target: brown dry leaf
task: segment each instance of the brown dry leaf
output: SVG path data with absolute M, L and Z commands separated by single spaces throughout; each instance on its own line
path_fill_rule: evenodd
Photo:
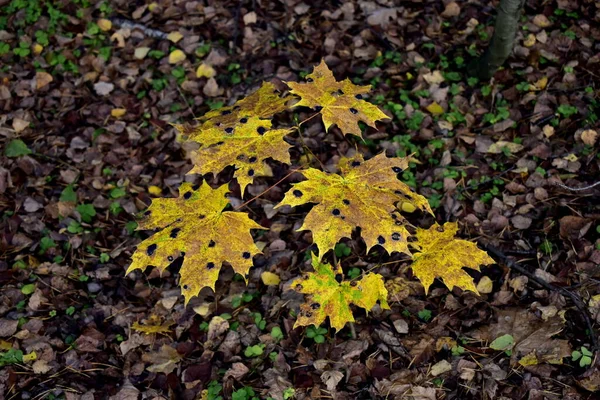
M 43 88 L 53 81 L 53 79 L 52 75 L 46 72 L 42 71 L 38 71 L 35 78 L 37 91 Z
M 534 17 L 532 22 L 537 26 L 541 28 L 545 28 L 550 26 L 552 24 L 550 20 L 544 15 L 543 14 L 539 14 Z
M 146 363 L 152 364 L 145 369 L 151 372 L 169 374 L 176 368 L 178 363 L 182 360 L 182 357 L 174 347 L 164 344 L 159 351 L 142 354 L 142 360 Z
M 500 154 L 507 150 L 511 154 L 513 154 L 523 150 L 524 146 L 520 144 L 512 142 L 504 141 L 499 141 L 494 143 L 488 148 L 487 153 L 496 154 Z
M 326 371 L 321 374 L 321 379 L 323 383 L 325 383 L 329 392 L 334 392 L 338 383 L 341 381 L 344 376 L 342 372 L 334 370 L 329 370 L 331 371 Z
M 147 335 L 151 334 L 160 333 L 168 333 L 171 331 L 170 326 L 173 325 L 173 322 L 162 323 L 162 318 L 153 314 L 146 319 L 144 324 L 141 324 L 137 321 L 132 324 L 132 329 L 137 331 L 142 332 Z
M 585 130 L 581 133 L 581 139 L 583 143 L 589 146 L 594 146 L 597 140 L 598 134 L 595 130 L 589 129 Z
M 453 1 L 447 4 L 446 4 L 445 8 L 441 15 L 446 18 L 450 18 L 458 16 L 460 13 L 460 6 L 455 2 Z

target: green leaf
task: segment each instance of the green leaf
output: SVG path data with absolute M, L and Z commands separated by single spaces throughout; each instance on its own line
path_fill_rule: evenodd
M 35 291 L 36 285 L 34 284 L 26 284 L 28 285 L 24 285 L 21 289 L 21 292 L 25 295 L 29 295 L 33 293 Z
M 491 343 L 489 347 L 495 350 L 504 351 L 509 350 L 513 347 L 514 343 L 514 339 L 512 335 L 508 334 L 506 334 L 497 338 Z
M 93 205 L 91 204 L 81 204 L 76 207 L 76 209 L 80 214 L 82 220 L 87 223 L 91 223 L 94 216 L 96 216 L 96 211 Z
M 65 187 L 61 193 L 59 200 L 62 202 L 69 202 L 76 203 L 77 201 L 77 196 L 76 192 L 75 192 L 72 184 L 70 184 Z
M 577 361 L 582 355 L 582 353 L 576 350 L 572 352 L 572 359 L 573 361 Z
M 589 351 L 586 347 L 581 347 L 581 351 L 583 355 L 591 357 L 593 354 L 593 353 Z
M 110 197 L 114 199 L 117 199 L 125 196 L 126 194 L 126 193 L 125 189 L 120 187 L 115 187 L 117 188 L 113 188 L 110 192 Z
M 7 145 L 5 149 L 5 155 L 8 157 L 18 157 L 28 155 L 33 153 L 22 140 L 18 139 L 12 139 Z

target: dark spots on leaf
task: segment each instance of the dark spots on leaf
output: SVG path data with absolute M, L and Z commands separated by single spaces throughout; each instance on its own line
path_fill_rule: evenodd
M 197 184 L 195 185 L 191 188 L 195 191 L 196 191 L 200 188 L 200 184 Z
M 319 112 L 321 111 L 323 107 L 321 106 L 316 106 L 315 109 L 318 113 Z
M 249 252 L 244 252 L 243 251 L 242 256 L 245 259 L 249 259 L 251 257 L 251 253 Z
M 212 262 L 208 262 L 206 266 L 208 270 L 212 270 L 215 266 L 216 265 Z
M 254 176 L 255 172 L 253 169 L 249 169 L 251 170 L 248 170 L 247 175 L 251 177 Z
M 341 212 L 340 211 L 340 210 L 336 208 L 332 210 L 332 214 L 335 216 L 339 216 Z
M 397 195 L 402 195 L 402 192 L 398 190 L 396 190 L 393 192 Z
M 230 197 L 230 193 L 225 193 L 224 196 L 225 198 L 229 198 Z
M 363 97 L 362 94 L 357 94 L 356 93 L 355 98 L 360 100 L 364 98 Z
M 353 161 L 351 164 L 352 167 L 356 167 L 361 165 L 361 162 L 359 161 Z
M 155 252 L 157 248 L 157 245 L 155 244 L 151 244 L 146 250 L 146 252 L 148 256 L 152 256 Z
M 211 248 L 215 246 L 216 245 L 215 241 L 211 240 L 210 241 L 208 244 L 208 247 Z
M 339 217 L 343 220 L 344 220 L 347 218 L 344 216 Z
M 227 115 L 231 114 L 231 111 L 229 110 L 225 110 L 221 112 L 221 115 Z
M 358 110 L 357 110 L 354 108 L 350 108 L 349 111 L 353 114 L 358 114 Z
M 337 283 L 341 283 L 343 279 L 343 275 L 341 274 L 336 274 L 335 277 L 335 279 Z
M 233 132 L 234 129 L 231 127 L 227 128 L 226 127 L 225 132 L 228 134 L 234 133 Z
M 380 235 L 381 236 L 378 236 L 377 240 L 380 245 L 386 244 L 385 243 L 386 241 L 384 237 Z
M 357 286 L 357 282 L 355 281 L 351 281 L 350 284 L 352 287 L 356 287 Z
M 295 286 L 295 290 L 300 291 L 304 288 L 303 287 L 301 284 L 296 284 Z
M 313 314 L 310 312 L 306 312 L 306 316 L 307 318 L 311 318 Z
M 171 230 L 170 235 L 171 238 L 177 238 L 178 235 L 181 229 L 179 228 L 175 228 Z
M 248 161 L 249 163 L 253 163 L 257 161 L 257 157 L 253 156 L 249 158 Z
M 239 105 L 235 105 L 233 108 L 233 110 L 239 110 L 241 107 Z
M 144 213 L 144 216 L 148 216 L 152 213 L 151 212 L 150 210 L 146 210 Z
M 401 239 L 401 235 L 398 233 L 396 232 L 391 235 L 393 236 L 391 236 L 394 241 L 399 241 Z
M 293 195 L 298 198 L 302 197 L 303 196 L 303 192 L 299 190 L 297 190 L 297 189 L 293 191 Z
M 396 167 L 392 167 L 393 172 L 398 173 L 399 173 L 403 170 L 399 167 L 395 166 Z
M 238 121 L 243 124 L 244 124 L 248 122 L 248 119 L 246 118 L 242 118 Z
M 191 198 L 192 194 L 191 190 L 190 192 L 187 192 L 183 195 L 184 199 L 188 200 L 189 199 Z
M 444 232 L 444 230 L 442 226 L 439 226 L 435 229 L 439 232 Z
M 182 251 L 181 253 L 180 251 L 180 254 L 182 257 L 185 256 L 186 253 Z
M 343 204 L 348 205 L 350 204 L 350 201 L 346 199 L 344 199 L 342 200 Z
M 223 124 L 221 122 L 217 122 L 215 125 L 218 127 L 219 127 Z
M 315 81 L 311 78 L 307 78 L 306 81 L 309 82 L 309 83 Z
M 167 259 L 170 263 L 171 262 L 174 260 L 173 256 L 168 256 Z
M 245 160 L 243 159 L 246 157 L 242 154 L 239 155 L 235 158 L 239 161 Z
M 183 289 L 186 290 L 188 290 L 189 286 L 186 284 L 187 285 L 183 285 Z
M 311 306 L 312 309 L 315 310 L 319 309 L 320 308 L 320 304 L 318 303 L 312 303 Z
M 202 218 L 203 220 L 206 216 L 202 214 L 197 217 L 202 220 Z
M 217 142 L 215 145 L 218 146 L 222 145 L 225 143 L 222 141 Z
M 264 127 L 258 127 L 257 129 L 257 133 L 260 135 L 264 135 L 266 131 L 266 128 Z

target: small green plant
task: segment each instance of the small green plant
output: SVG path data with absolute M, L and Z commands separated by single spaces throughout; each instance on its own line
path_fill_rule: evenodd
M 248 387 L 244 387 L 232 393 L 232 400 L 259 400 L 259 398 L 255 396 L 255 393 L 253 389 Z
M 579 360 L 579 363 L 580 367 L 584 367 L 589 366 L 593 363 L 592 362 L 593 353 L 590 351 L 584 346 L 582 346 L 579 351 L 576 350 L 572 352 L 572 360 L 575 361 Z
M 272 328 L 271 333 L 272 338 L 277 342 L 281 341 L 284 337 L 283 333 L 280 327 L 278 326 L 276 326 Z
M 510 356 L 512 353 L 512 349 L 514 346 L 514 337 L 508 333 L 497 338 L 491 343 L 490 343 L 489 347 L 495 350 L 504 351 L 506 355 Z
M 11 347 L 8 351 L 0 353 L 0 367 L 3 367 L 7 365 L 15 364 L 23 362 L 23 356 L 24 356 L 22 351 Z
M 327 334 L 327 329 L 322 327 L 316 327 L 313 325 L 307 327 L 306 332 L 306 337 L 314 340 L 316 344 L 317 343 L 320 344 L 325 342 L 325 336 L 323 335 Z
M 220 395 L 222 391 L 223 387 L 216 381 L 211 381 L 208 385 L 207 389 L 205 389 L 206 399 L 207 400 L 223 400 L 223 397 Z
M 257 357 L 263 354 L 265 346 L 264 344 L 256 344 L 258 345 L 249 346 L 245 349 L 244 354 L 246 357 L 250 358 Z
M 432 311 L 428 309 L 423 309 L 417 312 L 418 318 L 425 322 L 429 322 L 431 320 L 432 316 Z
M 564 118 L 569 118 L 574 115 L 578 113 L 578 109 L 576 107 L 566 104 L 561 104 L 557 109 L 558 113 Z

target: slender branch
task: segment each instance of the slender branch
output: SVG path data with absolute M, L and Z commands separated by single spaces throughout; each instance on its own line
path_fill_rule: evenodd
M 599 181 L 587 186 L 586 186 L 578 188 L 568 186 L 558 182 L 554 182 L 554 185 L 558 186 L 564 189 L 571 191 L 583 191 L 591 189 L 599 185 L 600 185 L 600 181 Z

